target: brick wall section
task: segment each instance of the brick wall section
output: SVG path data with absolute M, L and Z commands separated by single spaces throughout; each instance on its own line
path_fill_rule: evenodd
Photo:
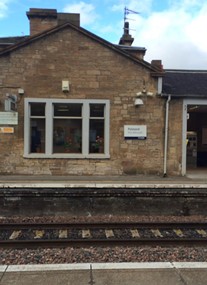
M 10 56 L 0 57 L 0 64 L 1 72 L 0 81 L 4 86 L 21 86 L 25 91 L 24 98 L 45 98 L 110 99 L 110 159 L 27 159 L 23 157 L 23 120 L 24 116 L 23 99 L 18 103 L 19 123 L 15 128 L 15 134 L 0 134 L 0 174 L 20 174 L 87 175 L 109 175 L 147 173 L 162 174 L 163 170 L 165 100 L 157 96 L 143 98 L 144 105 L 135 108 L 134 101 L 136 93 L 142 89 L 144 79 L 149 90 L 155 92 L 157 85 L 156 80 L 150 76 L 149 70 L 83 35 L 71 29 L 67 28 L 15 51 Z M 143 141 L 137 140 L 124 140 L 124 128 L 126 124 L 147 125 L 147 140 Z M 175 148 L 178 144 L 177 139 L 172 137 L 172 141 L 170 145 L 170 156 L 169 167 L 177 170 L 177 164 L 173 166 L 173 161 L 179 157 Z M 71 84 L 70 92 L 64 94 L 61 89 L 61 83 L 63 79 L 68 79 Z M 2 110 L 6 91 L 13 93 L 13 89 L 0 89 L 1 106 Z M 180 130 L 177 125 L 178 132 L 179 137 Z M 174 118 L 179 123 L 177 117 Z M 174 140 L 176 144 L 172 145 Z

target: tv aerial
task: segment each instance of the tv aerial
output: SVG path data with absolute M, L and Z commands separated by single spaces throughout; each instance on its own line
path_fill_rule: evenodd
M 127 32 L 129 31 L 129 29 L 128 27 L 128 31 L 126 31 L 128 25 L 126 25 L 127 20 L 133 20 L 134 22 L 134 19 L 132 19 L 128 18 L 128 15 L 131 14 L 141 14 L 139 12 L 129 9 L 126 7 L 124 9 L 124 32 Z

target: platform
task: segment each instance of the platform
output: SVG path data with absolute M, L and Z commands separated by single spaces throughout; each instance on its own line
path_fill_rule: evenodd
M 0 285 L 34 285 L 38 284 L 51 285 L 67 284 L 80 285 L 86 284 L 105 285 L 113 284 L 114 285 L 162 285 L 206 285 L 207 275 L 207 262 L 198 263 L 192 262 L 187 263 L 167 262 L 160 262 L 156 263 L 118 263 L 70 264 L 37 265 L 20 265 L 0 266 Z
M 48 175 L 40 176 L 2 175 L 0 177 L 0 188 L 38 188 L 42 187 L 47 188 L 89 188 L 146 188 L 201 188 L 207 188 L 207 175 L 203 174 L 202 175 L 194 173 L 184 177 L 180 176 L 165 177 L 153 175 L 146 175 L 104 176 L 46 176 Z

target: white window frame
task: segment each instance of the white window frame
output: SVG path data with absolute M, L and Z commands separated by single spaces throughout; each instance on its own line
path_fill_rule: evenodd
M 78 158 L 83 159 L 87 158 L 89 159 L 106 158 L 110 158 L 109 149 L 109 136 L 110 108 L 110 104 L 109 100 L 105 100 L 99 99 L 95 100 L 91 99 L 61 99 L 29 98 L 25 98 L 24 105 L 24 154 L 24 158 Z M 82 114 L 82 153 L 52 153 L 53 143 L 53 103 L 77 103 L 83 105 Z M 30 150 L 30 103 L 46 103 L 45 116 L 45 153 L 31 153 Z M 89 105 L 92 104 L 105 104 L 104 113 L 104 153 L 89 153 L 89 128 L 90 112 Z

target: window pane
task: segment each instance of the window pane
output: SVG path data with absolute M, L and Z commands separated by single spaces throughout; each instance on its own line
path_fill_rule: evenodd
M 89 152 L 92 153 L 104 153 L 104 120 L 102 119 L 90 119 L 90 127 L 89 144 Z
M 102 104 L 90 104 L 90 117 L 104 117 L 104 106 L 106 105 Z
M 75 104 L 57 103 L 59 104 L 54 104 L 54 116 L 63 117 L 81 117 L 82 115 L 82 104 Z
M 30 148 L 30 152 L 33 153 L 37 153 L 42 152 L 40 153 L 45 153 L 45 119 L 31 119 L 30 123 L 31 121 L 30 127 L 31 125 L 30 134 L 30 143 L 31 141 Z
M 53 153 L 81 153 L 82 151 L 82 119 L 54 119 L 53 143 Z
M 31 116 L 45 116 L 45 103 L 31 103 Z

